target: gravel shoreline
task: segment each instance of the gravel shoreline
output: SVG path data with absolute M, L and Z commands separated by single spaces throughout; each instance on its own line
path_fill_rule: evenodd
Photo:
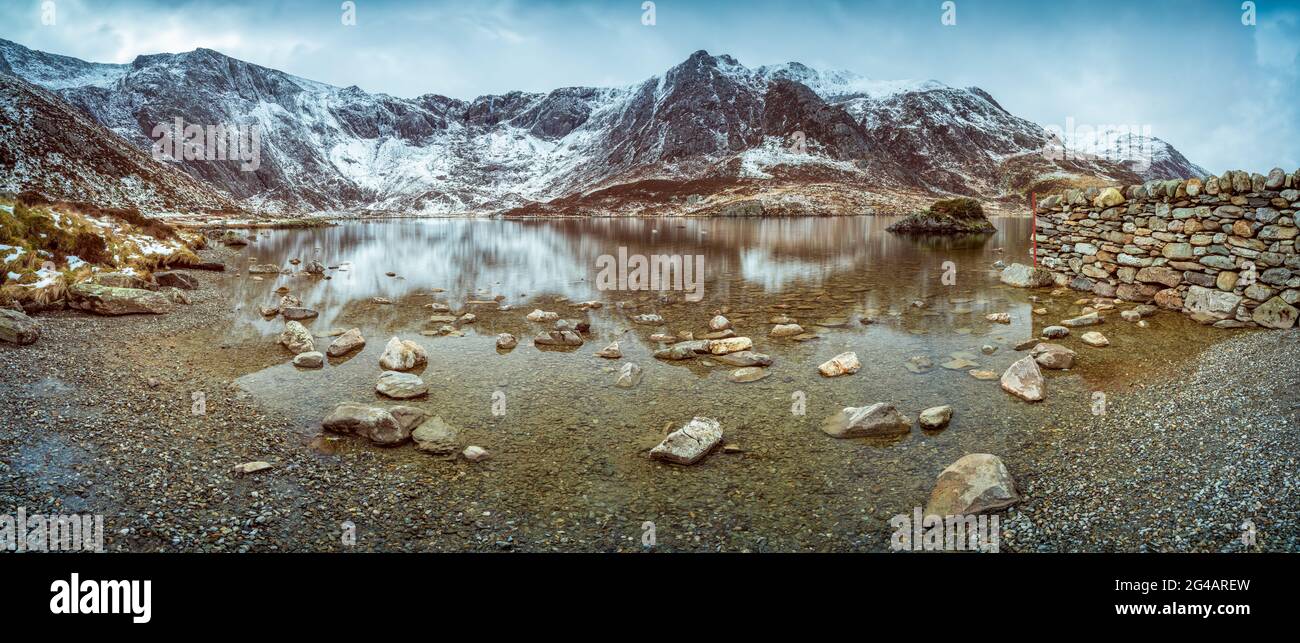
M 234 275 L 190 271 L 201 283 L 190 305 L 168 315 L 103 318 L 70 311 L 40 315 L 43 337 L 32 346 L 0 345 L 0 417 L 0 513 L 104 513 L 107 551 L 641 551 L 636 525 L 618 525 L 577 501 L 547 512 L 516 498 L 495 469 L 505 463 L 446 462 L 444 467 L 412 467 L 381 449 L 361 445 L 329 446 L 302 432 L 317 419 L 292 418 L 260 408 L 230 382 L 247 371 L 285 362 L 277 347 L 252 348 L 223 346 L 224 327 L 233 316 L 225 291 Z M 1044 440 L 1003 456 L 1026 500 L 1003 515 L 1003 551 L 1242 551 L 1242 522 L 1255 524 L 1256 550 L 1300 550 L 1300 495 L 1294 475 L 1298 436 L 1296 384 L 1300 381 L 1300 331 L 1245 333 L 1212 346 L 1198 358 L 1195 372 L 1112 395 L 1105 416 L 1042 417 Z M 755 523 L 751 532 L 737 533 L 713 515 L 691 522 L 695 532 L 668 549 L 711 551 L 723 548 L 778 551 L 802 548 L 794 534 L 771 533 Z M 889 535 L 876 526 L 833 550 L 886 549 Z M 241 477 L 231 467 L 257 459 L 274 463 L 273 469 Z M 222 247 L 203 252 L 204 259 L 228 261 L 235 255 Z M 192 414 L 194 391 L 206 393 L 206 415 Z M 356 545 L 343 544 L 347 524 L 356 524 Z M 238 360 L 228 356 L 211 353 L 237 349 Z

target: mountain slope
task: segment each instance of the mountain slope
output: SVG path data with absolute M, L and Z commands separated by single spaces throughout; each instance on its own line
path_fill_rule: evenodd
M 0 73 L 0 191 L 16 194 L 30 192 L 52 199 L 87 203 L 102 207 L 133 208 L 148 212 L 192 212 L 235 211 L 239 208 L 225 195 L 179 170 L 156 161 L 149 155 L 121 137 L 108 131 L 52 93 L 11 75 Z
M 1025 158 L 1041 152 L 1048 139 L 1042 127 L 1008 113 L 981 89 L 955 89 L 934 81 L 873 81 L 849 72 L 814 70 L 798 63 L 748 69 L 729 56 L 698 51 L 660 76 L 623 88 L 569 87 L 543 93 L 515 92 L 463 101 L 433 94 L 407 99 L 330 86 L 200 49 L 188 53 L 141 56 L 128 65 L 102 65 L 33 51 L 0 39 L 0 66 L 56 92 L 72 105 L 143 150 L 150 148 L 154 127 L 180 117 L 187 125 L 249 125 L 260 134 L 261 159 L 256 171 L 240 171 L 237 164 L 179 160 L 176 165 L 256 211 L 375 210 L 424 213 L 541 212 L 632 213 L 662 200 L 683 199 L 682 209 L 714 207 L 729 199 L 800 200 L 800 208 L 861 211 L 948 193 L 990 197 L 1008 194 L 1036 179 L 1032 174 L 1102 176 L 1111 181 L 1150 178 L 1120 164 L 1098 159 L 1059 161 Z M 1178 177 L 1196 168 L 1171 149 L 1149 172 Z M 645 193 L 635 206 L 623 207 L 614 196 Z M 608 197 L 600 207 L 583 207 L 584 194 Z M 685 185 L 710 186 L 710 192 L 672 194 Z

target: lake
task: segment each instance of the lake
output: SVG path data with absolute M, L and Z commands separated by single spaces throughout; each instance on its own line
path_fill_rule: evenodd
M 1081 355 L 1072 371 L 1048 371 L 1048 399 L 1028 405 L 968 372 L 979 368 L 1000 373 L 1025 354 L 1012 348 L 1046 326 L 1080 314 L 1082 293 L 1019 290 L 1000 284 L 994 262 L 1029 262 L 1032 221 L 1025 218 L 995 218 L 996 234 L 960 239 L 903 237 L 885 232 L 893 217 L 771 219 L 411 220 L 360 221 L 319 228 L 263 231 L 243 252 L 246 265 L 318 260 L 330 267 L 327 280 L 310 276 L 237 274 L 232 283 L 236 320 L 221 340 L 234 349 L 280 351 L 282 364 L 240 372 L 236 384 L 265 404 L 301 418 L 303 440 L 318 443 L 323 458 L 342 449 L 373 449 L 395 467 L 453 466 L 409 448 L 376 449 L 355 438 L 323 439 L 318 422 L 342 400 L 395 404 L 374 394 L 379 356 L 390 336 L 418 341 L 429 351 L 429 365 L 418 371 L 431 386 L 429 397 L 413 402 L 461 429 L 462 442 L 490 449 L 493 459 L 476 466 L 504 499 L 538 513 L 577 506 L 622 520 L 713 521 L 768 532 L 790 547 L 822 548 L 824 538 L 856 538 L 923 503 L 943 467 L 969 452 L 1000 454 L 1016 474 L 1033 467 L 1025 448 L 1050 441 L 1056 419 L 1089 417 L 1093 392 L 1113 393 L 1186 363 L 1196 347 L 1226 336 L 1173 313 L 1160 313 L 1145 330 L 1117 318 L 1100 328 L 1111 340 L 1110 348 L 1085 347 L 1073 336 L 1062 341 Z M 708 320 L 720 311 L 773 362 L 768 377 L 748 384 L 728 381 L 729 368 L 707 357 L 677 362 L 654 360 L 653 333 L 709 333 Z M 257 307 L 276 305 L 282 286 L 320 316 L 305 322 L 323 351 L 332 333 L 358 327 L 369 341 L 363 350 L 310 371 L 292 367 L 289 352 L 273 347 L 284 321 L 263 319 Z M 601 256 L 615 257 L 625 254 L 700 256 L 704 271 L 701 301 L 687 301 L 688 291 L 605 290 L 597 283 Z M 839 408 L 892 402 L 913 421 L 921 409 L 947 403 L 955 409 L 950 427 L 887 439 L 831 439 L 818 427 Z M 645 451 L 696 415 L 717 418 L 736 453 L 716 451 L 692 467 L 650 462 Z M 591 326 L 584 345 L 572 350 L 538 349 L 530 339 L 553 326 L 524 319 L 535 307 Z M 816 367 L 839 352 L 856 351 L 863 369 L 851 377 L 823 378 Z M 432 335 L 447 321 L 429 321 L 433 302 L 477 317 L 453 335 Z M 812 336 L 801 340 L 768 338 L 774 315 L 794 317 Z M 629 389 L 614 387 L 618 368 L 630 360 L 645 369 L 641 383 Z M 593 353 L 618 340 L 624 358 L 606 361 Z M 512 351 L 497 351 L 496 335 L 507 331 L 520 340 Z M 662 325 L 637 324 L 632 315 L 661 314 Z M 1010 325 L 985 320 L 993 312 L 1010 313 Z M 602 301 L 600 309 L 581 310 L 574 303 Z

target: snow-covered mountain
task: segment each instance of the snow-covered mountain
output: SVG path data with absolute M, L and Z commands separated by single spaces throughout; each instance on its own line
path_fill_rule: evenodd
M 84 203 L 103 208 L 135 208 L 150 212 L 232 212 L 240 209 L 224 191 L 210 186 L 177 168 L 158 163 L 145 151 L 102 127 L 51 92 L 11 75 L 0 73 L 0 193 L 20 194 L 29 192 L 46 198 Z
M 729 56 L 699 51 L 663 74 L 624 88 L 568 87 L 545 93 L 515 92 L 463 101 L 433 94 L 407 99 L 326 85 L 201 49 L 186 53 L 140 56 L 130 64 L 106 65 L 43 53 L 0 39 L 0 70 L 50 90 L 104 127 L 144 151 L 152 147 L 158 125 L 246 126 L 259 133 L 260 161 L 252 171 L 238 162 L 204 159 L 167 161 L 257 212 L 376 210 L 411 213 L 477 213 L 490 212 L 582 214 L 716 210 L 754 199 L 771 211 L 859 211 L 945 193 L 997 197 L 1028 188 L 1038 176 L 1094 176 L 1132 182 L 1151 177 L 1105 159 L 1046 161 L 1041 154 L 1049 139 L 1043 128 L 1011 114 L 979 88 L 956 89 L 934 81 L 874 81 L 849 72 L 814 70 L 798 63 L 748 68 Z M 1170 147 L 1166 161 L 1152 167 L 1161 177 L 1204 174 Z

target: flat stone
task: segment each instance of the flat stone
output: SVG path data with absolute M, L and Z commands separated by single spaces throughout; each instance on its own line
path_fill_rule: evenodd
M 433 455 L 447 456 L 455 453 L 459 448 L 459 430 L 446 423 L 441 417 L 432 417 L 427 419 L 409 435 L 415 443 L 415 448 L 419 451 Z
M 395 399 L 410 399 L 423 396 L 428 393 L 428 386 L 418 375 L 389 370 L 382 373 L 375 387 L 376 391 L 382 395 Z
M 736 383 L 745 383 L 757 381 L 767 377 L 771 374 L 767 369 L 760 367 L 743 367 L 733 371 L 728 374 L 729 381 Z
M 717 356 L 714 359 L 723 364 L 730 366 L 746 367 L 753 366 L 770 366 L 773 362 L 772 358 L 765 354 L 748 351 L 741 351 Z
M 787 337 L 803 334 L 805 331 L 800 325 L 791 323 L 789 324 L 779 324 L 773 327 L 769 332 L 769 336 L 774 338 Z
M 1081 341 L 1089 346 L 1098 347 L 1104 347 L 1109 345 L 1109 341 L 1102 333 L 1095 331 L 1085 332 L 1081 337 Z
M 854 352 L 846 352 L 838 355 L 820 365 L 818 370 L 823 376 L 830 377 L 856 373 L 860 370 L 861 366 L 857 356 Z
M 911 421 L 891 404 L 881 402 L 862 407 L 846 407 L 825 420 L 821 428 L 826 434 L 836 438 L 849 438 L 873 436 L 888 436 L 905 434 L 910 431 Z
M 710 353 L 714 355 L 722 355 L 742 351 L 750 350 L 753 344 L 751 339 L 746 337 L 734 337 L 709 341 L 708 348 Z
M 649 456 L 653 459 L 676 464 L 687 465 L 695 464 L 722 441 L 723 433 L 720 424 L 717 420 L 705 417 L 695 417 L 685 425 L 669 434 L 660 444 L 651 449 Z
M 1288 329 L 1296 325 L 1298 309 L 1288 304 L 1280 297 L 1275 296 L 1255 308 L 1251 318 L 1262 327 L 1277 329 Z
M 352 328 L 342 333 L 331 342 L 326 351 L 330 357 L 340 357 L 365 346 L 366 341 L 358 328 Z

